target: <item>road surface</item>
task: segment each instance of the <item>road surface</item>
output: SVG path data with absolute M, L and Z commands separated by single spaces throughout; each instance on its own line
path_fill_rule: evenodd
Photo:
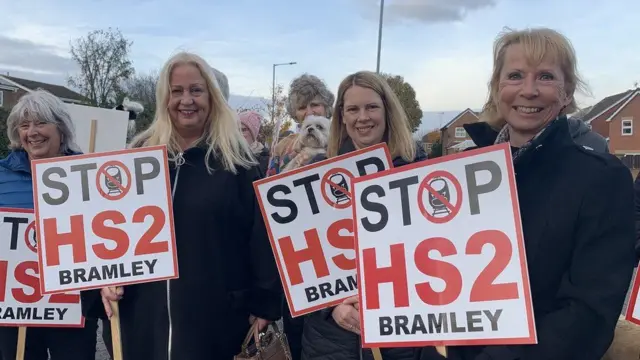
M 102 329 L 101 322 L 99 322 L 99 327 L 97 337 L 98 342 L 97 343 L 96 360 L 111 360 L 108 353 L 102 340 Z M 626 311 L 629 299 L 630 291 L 628 291 L 627 296 L 625 300 L 622 312 L 623 316 Z M 282 325 L 283 324 L 279 323 L 280 329 L 282 329 Z M 633 280 L 632 282 L 631 284 L 633 284 Z

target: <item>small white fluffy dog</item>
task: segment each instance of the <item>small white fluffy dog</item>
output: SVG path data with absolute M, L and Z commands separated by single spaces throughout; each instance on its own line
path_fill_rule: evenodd
M 330 120 L 324 117 L 312 115 L 305 118 L 293 146 L 293 151 L 298 154 L 284 167 L 283 172 L 299 168 L 310 163 L 313 158 L 321 154 L 325 154 L 326 150 L 330 124 Z

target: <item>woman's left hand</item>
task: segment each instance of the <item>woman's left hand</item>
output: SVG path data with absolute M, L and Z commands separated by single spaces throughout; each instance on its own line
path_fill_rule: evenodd
M 259 332 L 266 328 L 271 322 L 271 321 L 260 318 L 258 318 L 250 314 L 249 323 L 253 325 L 256 320 L 257 322 L 257 328 L 258 332 Z

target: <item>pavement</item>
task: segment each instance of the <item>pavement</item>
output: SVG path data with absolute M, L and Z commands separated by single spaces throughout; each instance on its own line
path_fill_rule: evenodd
M 107 351 L 104 343 L 102 339 L 102 321 L 99 321 L 98 324 L 99 326 L 97 334 L 97 344 L 95 360 L 111 360 L 111 359 Z
M 102 340 L 102 324 L 99 320 L 99 326 L 97 334 L 97 344 L 96 355 L 95 360 L 111 360 L 111 359 L 107 351 L 104 343 Z M 626 312 L 631 291 L 631 287 L 627 293 L 627 296 L 625 300 L 622 312 L 623 316 Z M 282 324 L 283 323 L 279 322 L 279 328 L 282 329 Z M 633 278 L 631 283 L 633 285 Z M 634 275 L 635 278 L 635 272 Z

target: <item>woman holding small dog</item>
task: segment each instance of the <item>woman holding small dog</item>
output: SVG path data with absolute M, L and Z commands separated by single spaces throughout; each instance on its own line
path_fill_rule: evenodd
M 303 166 L 311 162 L 319 152 L 313 153 L 314 149 L 323 153 L 326 151 L 329 120 L 332 114 L 332 108 L 335 97 L 322 80 L 315 76 L 308 74 L 303 74 L 291 82 L 288 97 L 287 110 L 289 115 L 298 123 L 303 124 L 301 134 L 291 134 L 283 138 L 272 150 L 272 159 L 266 176 L 272 176 L 284 171 Z M 283 300 L 283 323 L 284 331 L 288 339 L 292 355 L 294 360 L 299 360 L 301 351 L 301 340 L 304 321 L 304 317 L 292 318 L 287 303 Z M 298 154 L 308 141 L 309 155 Z M 310 119 L 303 123 L 308 116 L 315 119 Z M 293 164 L 289 165 L 294 159 Z
M 407 117 L 398 98 L 384 79 L 372 72 L 364 71 L 347 76 L 340 85 L 331 123 L 329 139 L 326 157 L 330 158 L 384 142 L 388 145 L 395 167 L 412 163 L 426 159 L 426 154 L 416 144 L 412 138 Z M 306 319 L 302 339 L 302 360 L 357 360 L 362 353 L 363 359 L 372 359 L 372 353 L 366 349 L 361 349 L 359 338 L 360 330 L 357 297 L 353 297 L 338 306 L 309 314 Z M 399 348 L 395 349 L 382 349 L 383 360 L 408 360 L 413 359 L 417 350 L 412 348 Z M 315 161 L 323 160 L 324 156 L 317 156 Z M 434 348 L 434 359 L 440 358 Z
M 334 100 L 334 96 L 323 81 L 314 75 L 304 74 L 291 82 L 288 97 L 287 109 L 288 115 L 294 119 L 297 123 L 302 123 L 306 117 L 311 115 L 320 116 L 327 118 L 331 117 Z M 298 134 L 292 134 L 282 139 L 272 150 L 272 158 L 266 175 L 271 176 L 277 174 L 284 170 L 290 161 L 299 154 L 294 150 Z M 308 164 L 312 159 L 307 159 L 306 162 L 298 161 L 300 166 Z

